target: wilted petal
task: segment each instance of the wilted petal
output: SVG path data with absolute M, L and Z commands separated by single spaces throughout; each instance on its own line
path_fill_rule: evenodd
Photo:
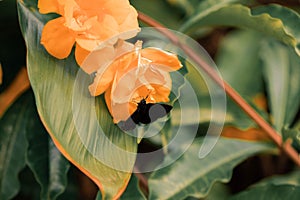
M 147 49 L 142 49 L 141 54 L 142 52 L 142 57 L 143 57 L 152 61 L 152 65 L 153 64 L 157 65 L 155 66 L 165 71 L 175 71 L 181 68 L 182 66 L 177 56 L 174 54 L 158 49 L 154 48 L 145 48 Z
M 118 57 L 125 54 L 125 53 L 129 53 L 129 52 L 133 51 L 134 47 L 134 45 L 132 43 L 126 42 L 122 40 L 119 40 L 117 44 L 116 45 L 115 49 L 116 53 L 116 57 Z
M 93 96 L 97 96 L 103 93 L 110 87 L 114 78 L 114 74 L 116 73 L 116 64 L 111 64 L 113 65 L 104 66 L 98 70 L 95 78 L 94 81 L 89 87 L 90 94 Z
M 95 78 L 93 84 L 89 86 L 89 88 L 91 95 L 96 96 L 102 94 L 112 83 L 113 79 L 118 79 L 117 74 L 116 74 L 118 69 L 119 77 L 121 77 L 123 73 L 122 68 L 130 70 L 136 61 L 134 62 L 133 58 L 135 58 L 135 60 L 137 60 L 135 55 L 133 53 L 129 53 L 122 56 L 114 61 L 114 62 L 107 66 L 101 66 L 98 70 Z
M 64 26 L 64 18 L 60 17 L 55 19 L 48 22 L 44 27 L 43 32 L 42 30 L 41 42 L 49 53 L 53 56 L 60 59 L 66 58 L 70 53 L 75 42 L 75 39 L 69 29 Z
M 90 74 L 96 71 L 103 66 L 105 66 L 113 60 L 115 52 L 114 47 L 112 46 L 108 46 L 101 49 L 98 49 L 91 52 L 87 51 L 79 46 L 78 44 L 76 47 L 75 53 L 76 58 L 77 62 L 86 73 Z M 77 51 L 78 53 L 77 55 L 76 53 Z
M 136 89 L 136 81 L 138 78 L 136 75 L 136 71 L 134 70 L 132 70 L 128 72 L 123 74 L 123 76 L 119 77 L 118 78 L 118 74 L 115 75 L 116 77 L 112 85 L 112 98 L 113 102 L 118 103 L 122 103 L 130 101 L 131 97 Z
M 76 59 L 78 64 L 80 64 L 82 69 L 87 73 L 90 74 L 96 71 L 103 66 L 105 66 L 110 63 L 111 63 L 112 60 L 125 54 L 132 51 L 134 45 L 130 43 L 119 40 L 115 46 L 111 45 L 109 40 L 105 41 L 103 44 L 95 49 L 94 51 L 90 52 L 82 48 L 77 44 L 75 52 Z
M 128 119 L 133 113 L 136 109 L 137 108 L 137 104 L 133 102 L 128 102 L 120 104 L 116 103 L 114 103 L 111 99 L 111 88 L 109 88 L 105 93 L 105 100 L 109 111 L 113 117 L 113 121 L 114 123 L 118 123 L 120 121 L 124 121 Z
M 162 85 L 165 87 L 171 88 L 171 84 L 172 84 L 169 72 L 168 72 L 161 70 L 155 65 L 150 64 L 150 65 L 146 70 L 143 75 L 144 76 L 141 76 L 139 80 L 144 84 L 146 85 L 149 84 L 155 84 Z
M 154 84 L 150 85 L 153 87 L 153 93 L 152 91 L 151 96 L 154 100 L 155 98 L 155 102 L 169 102 L 170 88 L 160 85 Z

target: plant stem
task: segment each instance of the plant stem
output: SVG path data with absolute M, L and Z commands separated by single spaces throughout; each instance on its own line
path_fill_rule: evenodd
M 148 188 L 148 181 L 144 174 L 142 174 L 139 170 L 137 166 L 134 166 L 134 170 L 135 174 L 138 179 L 139 180 L 141 189 L 145 192 L 145 196 L 146 195 L 149 193 Z
M 178 40 L 177 36 L 167 29 L 164 26 L 148 16 L 140 12 L 138 16 L 140 20 L 149 25 L 155 28 L 160 32 L 167 36 L 172 42 L 182 48 L 192 60 L 198 64 L 207 74 L 210 78 L 214 80 L 221 88 L 223 88 L 227 95 L 232 98 L 233 101 L 249 116 L 264 130 L 277 146 L 283 150 L 300 168 L 300 159 L 299 155 L 296 151 L 291 145 L 290 143 L 283 143 L 280 134 L 257 113 L 231 86 L 219 76 L 217 72 L 207 63 L 203 60 L 189 47 L 183 44 Z

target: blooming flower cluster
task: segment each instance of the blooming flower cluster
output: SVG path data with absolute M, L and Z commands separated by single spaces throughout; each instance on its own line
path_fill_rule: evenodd
M 124 40 L 133 37 L 139 30 L 136 10 L 130 5 L 128 0 L 91 0 L 87 1 L 83 0 L 39 0 L 38 4 L 39 10 L 42 14 L 51 13 L 56 13 L 62 16 L 48 22 L 44 27 L 41 38 L 41 42 L 49 53 L 53 56 L 60 59 L 66 58 L 70 53 L 74 44 L 76 43 L 75 57 L 78 63 L 81 64 L 88 54 L 105 41 L 113 36 L 120 35 L 113 40 L 110 40 L 113 45 L 119 38 Z M 120 33 L 127 33 L 125 34 L 118 34 Z
M 140 31 L 137 20 L 137 11 L 130 5 L 128 0 L 91 0 L 87 1 L 81 0 L 39 0 L 38 6 L 41 13 L 57 13 L 61 16 L 49 21 L 44 27 L 41 38 L 41 42 L 49 53 L 53 56 L 60 59 L 66 58 L 70 53 L 75 43 L 76 44 L 75 55 L 77 62 L 87 74 L 97 71 L 94 82 L 89 87 L 90 92 L 93 97 L 105 93 L 105 97 L 106 103 L 115 123 L 128 118 L 135 110 L 139 101 L 145 97 L 148 103 L 164 102 L 168 102 L 172 84 L 169 72 L 177 70 L 181 68 L 181 64 L 176 55 L 167 52 L 156 48 L 148 48 L 142 49 L 142 42 L 138 41 L 135 45 L 124 41 L 133 37 Z M 93 56 L 86 57 L 92 52 Z
M 179 70 L 182 66 L 176 55 L 167 52 L 156 48 L 148 48 L 142 49 L 142 42 L 138 41 L 132 48 L 132 51 L 123 55 L 116 59 L 108 66 L 100 68 L 97 73 L 93 83 L 89 88 L 91 94 L 95 96 L 99 95 L 105 92 L 105 97 L 106 103 L 110 112 L 114 118 L 115 124 L 121 120 L 126 120 L 135 110 L 137 106 L 137 102 L 146 97 L 147 102 L 155 103 L 158 102 L 168 102 L 172 83 L 169 72 Z

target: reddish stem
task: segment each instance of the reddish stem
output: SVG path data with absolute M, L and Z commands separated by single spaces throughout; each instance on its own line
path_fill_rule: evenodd
M 269 124 L 249 105 L 226 81 L 222 80 L 216 71 L 207 63 L 203 60 L 190 48 L 179 41 L 176 35 L 175 35 L 164 26 L 143 13 L 139 12 L 139 19 L 145 23 L 155 28 L 159 31 L 165 35 L 175 44 L 181 47 L 193 61 L 197 63 L 218 85 L 224 89 L 227 95 L 231 97 L 234 102 L 243 109 L 248 116 L 249 116 L 263 129 L 279 148 L 280 148 L 300 167 L 300 159 L 299 155 L 291 145 L 290 143 L 283 144 L 281 136 L 276 131 L 273 127 Z

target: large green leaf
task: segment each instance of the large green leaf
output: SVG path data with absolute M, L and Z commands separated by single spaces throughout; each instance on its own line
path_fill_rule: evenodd
M 209 154 L 202 159 L 199 159 L 199 151 L 204 140 L 203 139 L 197 140 L 192 144 L 182 157 L 177 160 L 171 165 L 154 172 L 149 181 L 150 195 L 150 199 L 183 199 L 190 196 L 201 198 L 207 195 L 213 184 L 217 181 L 224 182 L 228 182 L 231 177 L 233 168 L 238 164 L 250 156 L 264 151 L 268 151 L 273 149 L 271 145 L 264 143 L 247 142 L 238 140 L 219 138 L 217 143 Z M 205 142 L 209 143 L 215 141 L 215 138 L 206 138 Z M 172 159 L 172 153 L 170 153 L 165 160 Z
M 254 188 L 256 189 L 246 190 L 246 191 L 234 196 L 235 197 L 230 198 L 230 200 L 237 200 L 241 199 L 246 200 L 254 200 L 252 199 L 259 200 L 263 200 L 267 199 L 278 200 L 286 199 L 291 200 L 298 200 L 300 195 L 300 186 L 282 185 L 278 186 L 272 185 L 267 185 L 269 186 L 265 186 Z
M 284 126 L 288 126 L 292 123 L 299 108 L 300 104 L 300 69 L 299 65 L 300 59 L 299 57 L 293 50 L 282 44 L 272 40 L 264 42 L 262 46 L 260 54 L 263 62 L 263 71 L 265 79 L 267 86 L 267 91 L 269 96 L 270 102 L 270 109 L 274 119 L 274 125 L 277 131 L 281 131 Z
M 274 37 L 283 42 L 293 47 L 298 54 L 300 54 L 299 47 L 299 27 L 300 19 L 298 14 L 292 10 L 279 5 L 275 5 L 256 8 L 251 9 L 245 6 L 241 5 L 226 5 L 226 4 L 206 12 L 196 12 L 196 14 L 190 17 L 182 26 L 180 30 L 186 33 L 191 33 L 201 27 L 210 26 L 234 26 L 244 28 L 249 28 L 263 33 L 269 36 Z M 288 19 L 280 20 L 284 18 L 288 15 Z M 272 11 L 276 7 L 276 11 Z
M 27 127 L 26 136 L 29 144 L 27 152 L 27 163 L 41 187 L 41 192 L 40 199 L 56 199 L 58 195 L 62 193 L 65 189 L 67 184 L 67 173 L 70 166 L 68 162 L 61 154 L 56 148 L 53 143 L 39 119 L 39 116 L 34 108 L 31 113 L 31 121 Z
M 280 185 L 289 185 L 300 186 L 300 171 L 298 170 L 297 170 L 290 173 L 282 175 L 276 175 L 269 178 L 267 178 L 261 181 L 254 186 L 261 186 L 270 185 L 270 184 L 279 186 Z
M 128 186 L 123 194 L 120 198 L 120 200 L 144 200 L 146 199 L 144 195 L 141 191 L 139 187 L 139 185 L 137 177 L 133 175 L 131 178 L 130 182 L 129 182 Z M 97 200 L 101 200 L 101 193 L 98 192 L 96 199 Z
M 299 171 L 296 171 L 289 174 L 279 176 L 275 176 L 264 180 L 244 191 L 236 195 L 229 199 L 276 199 L 280 200 L 282 199 L 297 200 L 299 199 L 300 191 L 300 175 Z
M 108 199 L 117 198 L 124 190 L 130 178 L 133 165 L 135 161 L 135 153 L 137 149 L 136 139 L 122 132 L 118 127 L 113 124 L 112 119 L 108 111 L 103 98 L 91 98 L 88 92 L 88 85 L 91 81 L 90 77 L 79 69 L 72 54 L 68 59 L 62 60 L 58 60 L 49 55 L 40 44 L 41 31 L 47 18 L 39 14 L 36 7 L 32 1 L 18 1 L 19 18 L 22 32 L 26 42 L 27 48 L 27 64 L 29 76 L 34 93 L 39 114 L 48 132 L 60 151 L 74 164 L 97 183 L 103 194 L 103 199 Z M 76 77 L 79 73 L 81 78 Z
M 263 92 L 263 83 L 261 65 L 259 58 L 259 52 L 261 40 L 261 35 L 255 32 L 247 30 L 237 30 L 228 34 L 221 43 L 215 60 L 223 79 L 231 85 L 238 93 L 244 97 L 253 97 L 262 92 Z
M 25 135 L 26 126 L 31 116 L 28 115 L 29 110 L 33 108 L 34 104 L 33 105 L 34 100 L 31 92 L 27 92 L 12 105 L 1 119 L 0 122 L 0 199 L 3 200 L 10 199 L 17 194 L 20 188 L 20 184 L 18 179 L 18 175 L 21 170 L 25 167 L 25 154 L 28 144 Z
M 253 104 L 255 98 L 264 93 L 263 84 L 264 86 L 261 67 L 261 63 L 259 59 L 259 53 L 261 38 L 261 36 L 255 32 L 247 30 L 238 30 L 232 32 L 225 37 L 221 44 L 216 57 L 216 63 L 219 68 L 222 78 L 234 88 L 243 98 L 247 99 L 249 103 Z M 248 128 L 251 126 L 255 126 L 254 122 L 230 99 L 228 99 L 227 110 L 227 114 L 226 123 L 233 124 L 241 128 Z

